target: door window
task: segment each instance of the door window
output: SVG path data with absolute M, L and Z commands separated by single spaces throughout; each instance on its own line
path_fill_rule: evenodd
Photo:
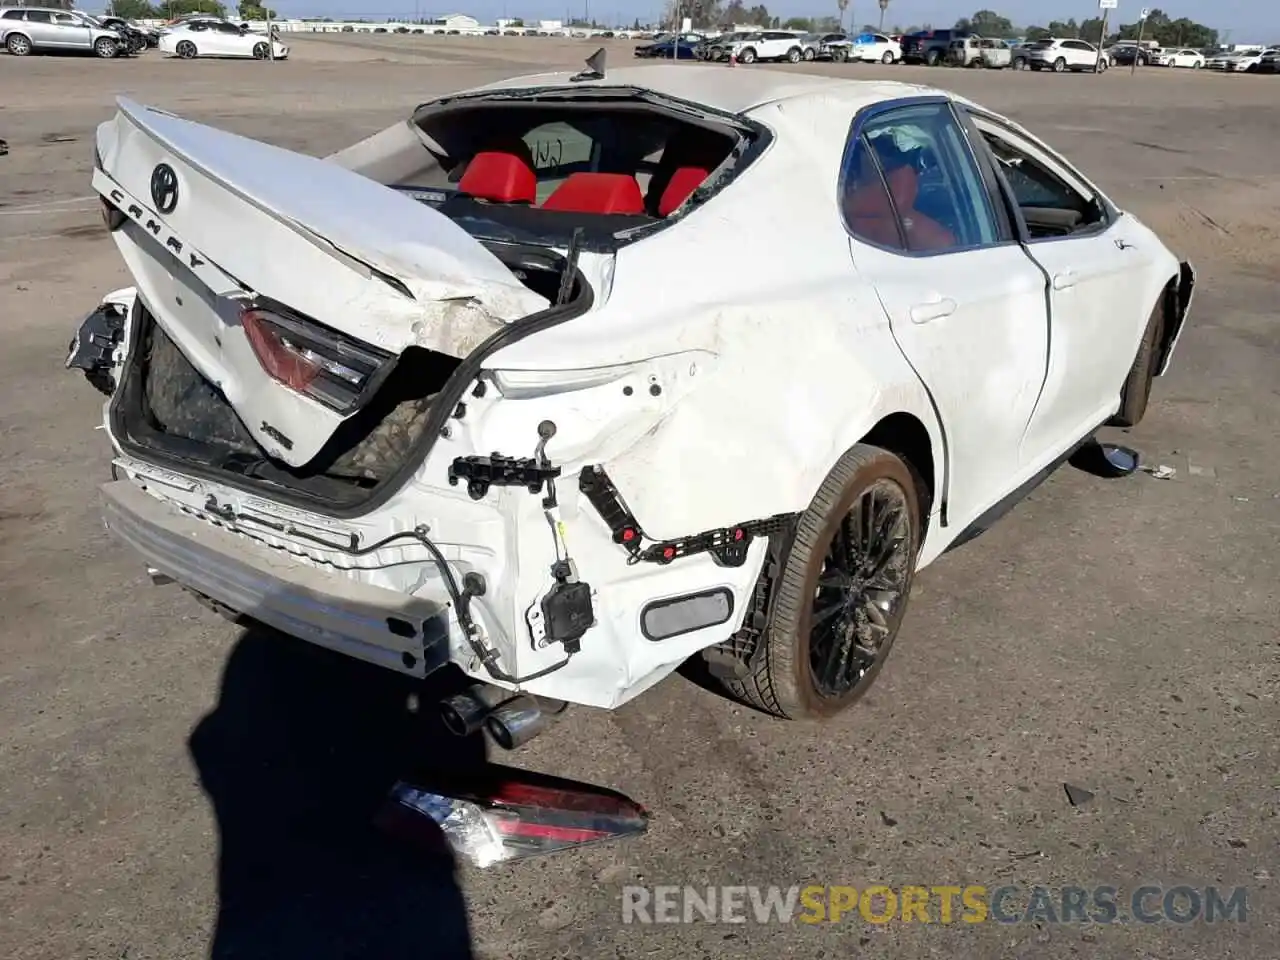
M 84 24 L 75 17 L 64 13 L 59 13 L 54 15 L 54 22 L 59 25 L 64 26 L 83 26 Z
M 975 114 L 974 123 L 994 159 L 997 172 L 1003 180 L 1026 225 L 1030 239 L 1035 240 L 1091 233 L 1105 228 L 1109 221 L 1108 210 L 1094 191 L 1044 150 L 1000 124 Z
M 996 244 L 1006 239 L 961 127 L 947 103 L 923 103 L 877 112 L 864 122 L 855 121 L 852 140 L 846 151 L 840 191 L 846 226 L 858 238 L 887 248 L 920 253 L 934 253 Z
M 229 23 L 220 23 L 214 25 L 215 31 L 221 33 L 241 36 L 243 32 L 240 27 Z
M 48 24 L 52 22 L 52 16 L 50 12 L 43 11 L 27 10 L 27 22 L 42 23 Z

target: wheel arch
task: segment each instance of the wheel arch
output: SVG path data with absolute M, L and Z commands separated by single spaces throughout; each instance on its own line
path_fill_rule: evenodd
M 933 436 L 920 418 L 910 412 L 895 412 L 882 417 L 858 442 L 887 450 L 907 462 L 923 485 L 923 489 L 917 490 L 923 534 L 927 534 L 937 491 L 937 465 L 941 452 L 935 453 Z

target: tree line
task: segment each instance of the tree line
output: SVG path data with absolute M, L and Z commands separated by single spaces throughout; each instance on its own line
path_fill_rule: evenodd
M 108 5 L 108 13 L 129 20 L 141 20 L 152 19 L 167 20 L 188 14 L 203 13 L 221 17 L 227 17 L 227 6 L 215 0 L 166 0 L 156 5 L 143 0 L 112 0 Z M 257 21 L 277 18 L 276 12 L 250 0 L 242 0 L 235 9 L 238 20 Z

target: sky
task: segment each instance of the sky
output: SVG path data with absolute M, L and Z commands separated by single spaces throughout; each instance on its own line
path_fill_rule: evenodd
M 614 24 L 630 23 L 637 16 L 642 22 L 658 20 L 665 0 L 453 0 L 364 0 L 278 0 L 272 5 L 283 16 L 322 16 L 377 19 L 401 16 L 467 13 L 488 24 L 502 15 L 530 19 L 562 19 L 587 15 L 599 21 Z M 985 7 L 1012 19 L 1017 27 L 1074 17 L 1080 21 L 1097 14 L 1097 0 L 993 0 L 987 5 L 974 0 L 892 0 L 885 19 L 886 26 L 928 23 L 944 27 Z M 1280 39 L 1280 3 L 1273 0 L 1138 0 L 1119 0 L 1118 14 L 1122 23 L 1136 21 L 1144 4 L 1160 8 L 1174 18 L 1183 16 L 1230 33 L 1231 42 L 1267 42 Z M 765 2 L 777 17 L 837 15 L 835 0 L 777 0 Z M 851 0 L 845 16 L 857 25 L 879 22 L 878 0 Z

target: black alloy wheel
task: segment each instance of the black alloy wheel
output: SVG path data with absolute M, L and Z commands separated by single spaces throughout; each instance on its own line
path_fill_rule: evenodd
M 835 530 L 825 556 L 809 618 L 809 664 L 815 690 L 824 698 L 852 700 L 860 696 L 887 650 L 903 612 L 912 569 L 912 545 L 911 514 L 905 490 L 891 479 L 880 479 L 868 486 Z

